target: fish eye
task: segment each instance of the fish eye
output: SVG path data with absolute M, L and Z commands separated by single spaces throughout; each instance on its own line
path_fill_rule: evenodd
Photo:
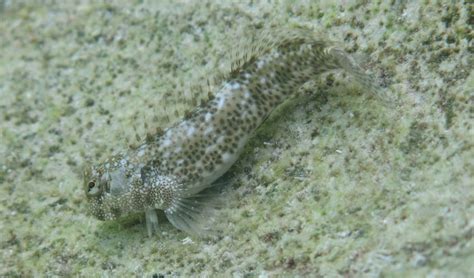
M 92 190 L 96 185 L 96 182 L 93 180 L 89 182 L 88 185 L 88 191 Z
M 87 195 L 90 196 L 99 196 L 102 192 L 102 188 L 98 182 L 94 179 L 87 182 L 86 187 Z

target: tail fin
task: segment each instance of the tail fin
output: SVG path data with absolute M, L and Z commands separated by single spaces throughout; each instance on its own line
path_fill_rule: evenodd
M 337 47 L 329 47 L 325 49 L 325 52 L 333 58 L 338 66 L 354 77 L 359 84 L 365 88 L 369 89 L 373 93 L 377 92 L 380 88 L 376 84 L 375 80 L 370 75 L 366 74 L 362 68 L 358 65 L 350 55 L 343 50 Z
M 378 85 L 376 79 L 372 76 L 365 73 L 363 68 L 361 68 L 357 62 L 347 53 L 343 50 L 337 47 L 329 47 L 325 49 L 325 53 L 330 56 L 334 59 L 337 66 L 353 76 L 356 81 L 365 89 L 374 96 L 386 106 L 393 107 L 397 102 L 394 95 L 388 93 L 389 92 Z

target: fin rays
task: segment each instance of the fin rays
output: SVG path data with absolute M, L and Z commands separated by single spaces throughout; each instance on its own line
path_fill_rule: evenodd
M 173 202 L 172 206 L 164 211 L 166 215 L 173 226 L 187 233 L 199 236 L 206 236 L 210 231 L 210 224 L 212 223 L 214 212 L 218 205 L 218 203 L 214 200 L 215 196 L 207 195 L 199 195 L 201 194 L 188 198 L 181 198 Z

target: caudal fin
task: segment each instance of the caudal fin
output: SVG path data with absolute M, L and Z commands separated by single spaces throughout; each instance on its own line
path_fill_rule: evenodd
M 329 47 L 324 51 L 334 59 L 337 65 L 348 73 L 353 76 L 358 83 L 365 88 L 369 89 L 374 93 L 378 91 L 379 89 L 373 77 L 365 73 L 363 69 L 358 65 L 350 55 L 343 50 L 337 47 Z
M 397 102 L 395 96 L 385 89 L 379 86 L 375 78 L 369 74 L 365 73 L 364 69 L 347 53 L 341 49 L 337 47 L 328 47 L 325 51 L 327 55 L 331 56 L 334 60 L 337 66 L 342 69 L 349 74 L 366 90 L 385 105 L 389 107 L 393 107 Z

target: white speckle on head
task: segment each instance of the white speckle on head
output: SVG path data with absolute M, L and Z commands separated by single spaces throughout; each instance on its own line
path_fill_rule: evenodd
M 225 162 L 231 161 L 233 157 L 233 155 L 229 153 L 225 152 L 227 153 L 222 154 L 222 160 Z
M 218 145 L 216 144 L 211 144 L 213 145 L 208 145 L 205 151 L 206 154 L 210 153 L 217 149 Z
M 187 136 L 190 137 L 194 134 L 196 130 L 194 126 L 192 126 L 188 128 L 187 132 Z
M 229 90 L 236 90 L 240 89 L 241 85 L 237 82 L 233 81 L 234 82 L 229 82 L 225 83 L 224 87 Z
M 257 68 L 259 69 L 263 67 L 266 63 L 266 61 L 262 59 L 258 61 L 257 62 Z
M 244 96 L 246 98 L 250 98 L 251 95 L 249 91 L 247 91 L 249 90 L 245 91 Z
M 163 142 L 163 146 L 166 147 L 171 145 L 172 143 L 172 141 L 168 138 L 166 138 Z
M 219 137 L 216 142 L 217 144 L 221 144 L 224 143 L 225 139 L 225 136 L 219 136 Z
M 239 83 L 235 82 L 236 83 L 231 84 L 231 89 L 236 90 L 240 89 L 241 85 Z
M 225 97 L 222 96 L 218 98 L 218 109 L 222 109 L 224 107 L 225 101 Z
M 263 84 L 267 83 L 266 82 L 266 78 L 265 77 L 261 77 L 260 79 L 260 83 Z
M 208 122 L 212 119 L 212 115 L 209 111 L 208 113 L 206 113 L 205 117 L 205 121 Z
M 213 132 L 214 129 L 213 126 L 209 126 L 205 129 L 204 134 L 206 135 L 211 134 L 209 133 Z

